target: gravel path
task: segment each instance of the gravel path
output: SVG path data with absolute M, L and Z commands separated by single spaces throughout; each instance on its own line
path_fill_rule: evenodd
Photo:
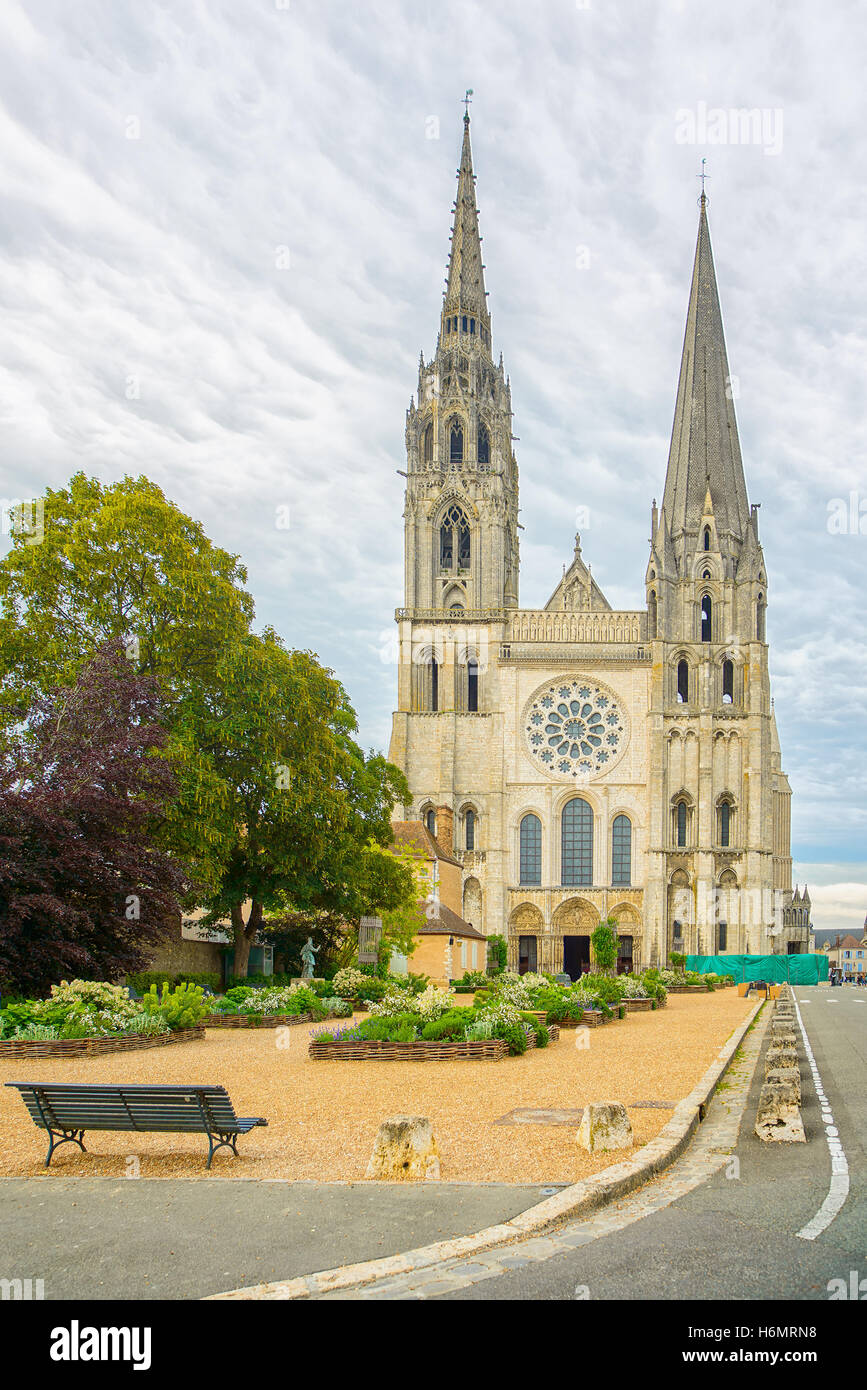
M 215 1158 L 210 1177 L 351 1181 L 363 1179 L 379 1122 L 394 1112 L 428 1115 L 442 1156 L 442 1178 L 456 1182 L 573 1183 L 630 1154 L 590 1156 L 577 1149 L 572 1125 L 493 1123 L 516 1108 L 574 1109 L 594 1100 L 677 1102 L 693 1088 L 724 1042 L 752 1006 L 730 989 L 711 994 L 671 996 L 665 1010 L 633 1014 L 589 1033 L 590 1048 L 578 1050 L 571 1029 L 549 1048 L 496 1062 L 411 1063 L 310 1061 L 307 1055 L 308 1026 L 285 1030 L 209 1031 L 203 1041 L 166 1048 L 73 1061 L 0 1062 L 0 1081 L 111 1081 L 223 1084 L 241 1115 L 264 1115 L 270 1124 L 239 1139 L 239 1160 L 222 1150 Z M 30 1121 L 17 1092 L 0 1087 L 0 1176 L 121 1176 L 207 1178 L 205 1136 L 94 1132 L 84 1138 L 90 1152 L 82 1154 L 72 1145 L 62 1147 L 44 1174 L 45 1137 Z M 672 1113 L 668 1108 L 638 1108 L 631 1111 L 636 1148 L 654 1137 Z

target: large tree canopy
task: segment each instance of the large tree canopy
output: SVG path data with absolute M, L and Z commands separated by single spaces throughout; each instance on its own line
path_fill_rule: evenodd
M 120 637 L 127 645 L 134 668 L 160 678 L 164 697 L 178 698 L 210 676 L 224 642 L 247 632 L 254 613 L 252 598 L 241 588 L 247 575 L 237 558 L 211 544 L 201 527 L 165 498 L 160 489 L 146 478 L 126 478 L 110 487 L 78 473 L 63 490 L 47 490 L 44 500 L 44 536 L 37 545 L 18 534 L 0 567 L 0 682 L 5 710 L 18 715 L 33 692 L 45 694 L 58 684 L 71 683 L 83 662 L 107 640 Z
M 157 753 L 167 738 L 158 721 L 159 705 L 156 681 L 135 673 L 117 641 L 98 651 L 83 667 L 73 685 L 34 700 L 25 725 L 19 727 L 0 753 L 0 982 L 38 993 L 69 975 L 108 980 L 147 964 L 149 950 L 158 943 L 189 882 L 177 861 L 151 843 L 148 827 L 170 801 L 176 789 L 169 763 Z
M 213 546 L 198 523 L 185 516 L 147 478 L 126 479 L 109 487 L 78 473 L 66 489 L 46 492 L 42 543 L 18 534 L 0 569 L 0 717 L 13 729 L 34 697 L 72 683 L 87 661 L 109 638 L 123 641 L 132 669 L 160 679 L 169 734 L 164 753 L 177 773 L 177 795 L 152 831 L 166 849 L 191 866 L 200 885 L 194 901 L 207 909 L 210 922 L 229 917 L 234 926 L 237 973 L 244 973 L 250 946 L 267 915 L 299 911 L 352 920 L 367 912 L 400 910 L 412 898 L 411 875 L 399 861 L 382 862 L 374 847 L 389 843 L 391 807 L 409 799 L 403 775 L 377 754 L 366 757 L 353 740 L 356 718 L 341 684 L 308 652 L 287 652 L 274 632 L 252 633 L 253 602 L 241 586 L 247 577 L 237 558 Z
M 409 796 L 402 774 L 377 754 L 366 758 L 351 736 L 357 722 L 341 684 L 307 652 L 286 652 L 273 630 L 260 637 L 249 634 L 240 642 L 227 644 L 218 660 L 214 684 L 187 702 L 174 730 L 173 751 L 181 789 L 169 815 L 171 837 L 213 886 L 207 901 L 210 923 L 230 917 L 234 928 L 236 973 L 244 973 L 250 946 L 268 914 L 280 916 L 286 911 L 322 913 L 352 919 L 364 913 L 399 905 L 411 891 L 411 876 L 390 856 L 376 855 L 375 846 L 389 843 L 391 805 Z

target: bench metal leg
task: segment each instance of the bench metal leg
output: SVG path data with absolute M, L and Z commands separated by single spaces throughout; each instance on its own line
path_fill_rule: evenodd
M 49 1128 L 49 1147 L 44 1167 L 49 1167 L 54 1152 L 62 1143 L 73 1142 L 77 1144 L 82 1152 L 87 1152 L 82 1140 L 85 1130 L 64 1130 L 56 1131 Z M 57 1138 L 58 1133 L 63 1137 Z
M 236 1142 L 237 1136 L 230 1133 L 219 1133 L 216 1135 L 208 1130 L 209 1146 L 209 1154 L 207 1164 L 207 1169 L 211 1168 L 212 1159 L 217 1150 L 223 1147 L 230 1147 L 237 1158 L 239 1156 L 236 1146 Z M 220 1141 L 216 1143 L 213 1141 L 216 1137 Z

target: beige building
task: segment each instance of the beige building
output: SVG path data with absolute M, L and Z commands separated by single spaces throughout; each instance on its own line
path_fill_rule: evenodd
M 423 885 L 424 899 L 419 906 L 425 920 L 417 935 L 415 949 L 406 963 L 414 974 L 427 974 L 437 985 L 461 978 L 467 970 L 485 971 L 487 958 L 487 942 L 482 932 L 460 915 L 463 896 L 463 871 L 461 862 L 443 849 L 435 837 L 420 820 L 392 823 L 396 847 L 414 854 Z M 445 808 L 441 817 L 441 829 L 450 830 L 448 814 Z
M 405 770 L 413 797 L 401 814 L 422 821 L 462 866 L 460 914 L 487 935 L 500 931 L 509 938 L 510 966 L 578 973 L 589 958 L 589 935 L 599 919 L 613 913 L 620 925 L 623 967 L 662 962 L 672 950 L 701 954 L 806 950 L 808 928 L 792 908 L 789 786 L 782 765 L 769 682 L 766 616 L 769 587 L 755 507 L 748 502 L 703 195 L 672 435 L 661 505 L 650 508 L 652 542 L 644 576 L 644 605 L 633 611 L 613 611 L 582 554 L 580 538 L 544 609 L 526 610 L 519 605 L 518 469 L 513 448 L 511 387 L 493 347 L 477 216 L 469 120 L 465 120 L 449 265 L 435 355 L 420 363 L 417 393 L 406 416 L 405 597 L 398 611 L 399 683 L 389 758 Z
M 867 979 L 867 936 L 856 938 L 852 933 L 842 937 L 838 936 L 833 944 L 827 943 L 825 947 L 829 960 L 829 970 L 839 971 L 844 982 L 856 983 Z

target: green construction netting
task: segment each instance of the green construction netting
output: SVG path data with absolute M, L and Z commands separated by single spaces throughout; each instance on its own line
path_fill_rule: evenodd
M 787 981 L 792 984 L 811 985 L 828 979 L 828 959 L 826 955 L 817 953 L 794 955 L 744 955 L 730 954 L 714 956 L 686 956 L 686 969 L 698 973 L 713 973 L 732 976 L 737 983 L 752 980 L 763 980 L 775 983 Z

